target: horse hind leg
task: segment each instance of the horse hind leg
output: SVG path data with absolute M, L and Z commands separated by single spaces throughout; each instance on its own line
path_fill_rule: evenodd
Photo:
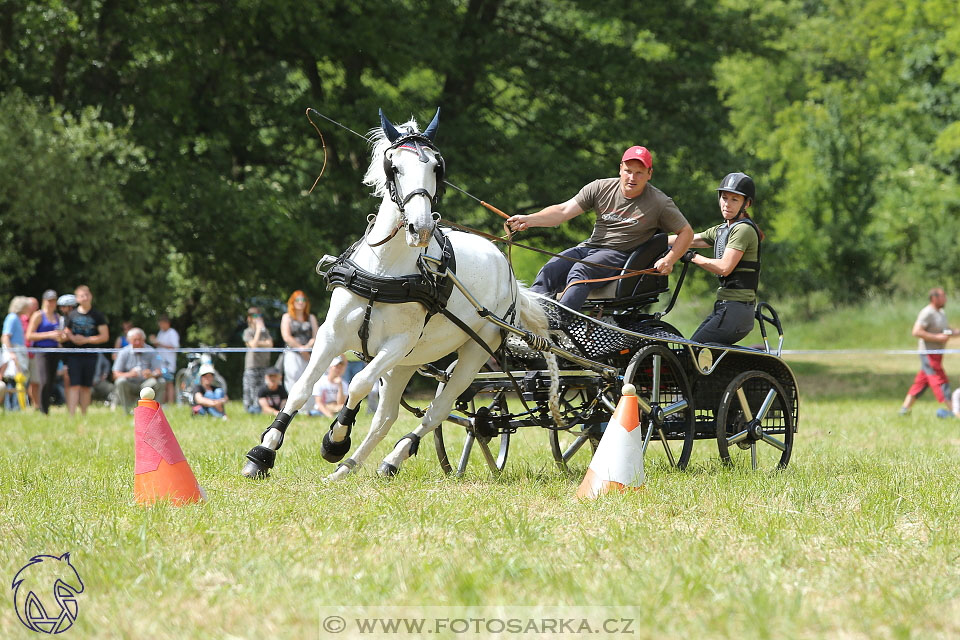
M 334 472 L 327 476 L 325 480 L 329 482 L 340 480 L 349 474 L 358 466 L 362 465 L 373 450 L 387 434 L 399 415 L 399 404 L 402 393 L 417 367 L 396 367 L 383 375 L 380 393 L 380 400 L 369 431 L 366 437 L 351 457 L 338 466 Z
M 368 365 L 356 375 L 350 384 L 347 400 L 322 440 L 320 454 L 327 462 L 338 463 L 351 449 L 351 434 L 362 400 L 368 395 L 376 381 L 387 371 L 391 370 L 399 359 L 398 354 L 403 353 L 402 349 L 395 348 L 381 350 Z
M 417 453 L 421 439 L 433 431 L 449 414 L 455 401 L 469 386 L 488 358 L 486 351 L 476 343 L 470 343 L 459 351 L 459 358 L 447 383 L 439 385 L 437 394 L 427 410 L 419 426 L 399 440 L 392 451 L 384 459 L 378 469 L 379 476 L 392 477 L 398 473 L 403 462 Z

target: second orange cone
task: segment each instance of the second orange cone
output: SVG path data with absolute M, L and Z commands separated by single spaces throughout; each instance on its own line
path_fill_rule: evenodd
M 152 399 L 152 389 L 144 389 L 141 393 L 141 399 L 134 411 L 135 435 L 135 464 L 134 495 L 136 502 L 142 505 L 152 504 L 158 500 L 168 500 L 177 505 L 202 501 L 204 496 L 160 405 Z
M 621 398 L 606 428 L 584 478 L 577 491 L 577 498 L 593 499 L 612 491 L 624 491 L 628 489 L 639 489 L 645 481 L 642 431 L 639 427 L 639 409 L 635 386 L 628 384 L 623 387 Z

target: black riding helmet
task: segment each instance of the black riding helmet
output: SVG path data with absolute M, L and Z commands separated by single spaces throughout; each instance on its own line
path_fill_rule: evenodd
M 725 176 L 716 190 L 718 192 L 725 191 L 738 194 L 743 196 L 751 202 L 755 201 L 755 195 L 756 191 L 754 182 L 752 178 L 746 174 L 741 172 L 735 172 Z

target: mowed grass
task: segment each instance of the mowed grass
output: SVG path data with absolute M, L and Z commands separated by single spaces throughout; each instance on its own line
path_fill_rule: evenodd
M 192 419 L 184 408 L 168 408 L 168 418 L 210 501 L 200 506 L 142 508 L 133 504 L 133 419 L 101 407 L 84 419 L 71 419 L 59 408 L 48 419 L 32 413 L 0 415 L 4 444 L 0 449 L 0 576 L 9 580 L 32 555 L 70 553 L 85 584 L 77 625 L 66 634 L 75 638 L 283 638 L 320 637 L 320 607 L 331 605 L 449 605 L 451 618 L 466 605 L 610 605 L 618 616 L 635 618 L 632 637 L 843 638 L 952 638 L 960 635 L 960 420 L 936 420 L 930 398 L 919 401 L 911 418 L 895 414 L 915 370 L 915 357 L 885 358 L 837 355 L 790 359 L 801 385 L 801 420 L 791 465 L 781 474 L 726 468 L 718 464 L 713 440 L 697 441 L 689 471 L 671 472 L 652 448 L 644 490 L 582 504 L 573 498 L 577 482 L 554 469 L 544 430 L 528 430 L 515 437 L 505 475 L 493 480 L 475 452 L 465 479 L 444 478 L 438 467 L 431 437 L 394 480 L 377 479 L 371 472 L 390 446 L 416 423 L 406 414 L 364 470 L 338 485 L 321 482 L 333 467 L 318 456 L 327 421 L 298 416 L 269 481 L 253 482 L 238 475 L 244 456 L 270 420 L 245 416 L 233 405 L 229 421 Z M 0 610 L 0 637 L 32 637 L 19 623 L 10 596 Z M 364 434 L 370 418 L 361 411 L 358 435 Z M 947 371 L 960 370 L 960 359 L 947 359 Z M 589 461 L 585 455 L 576 465 L 581 474 Z

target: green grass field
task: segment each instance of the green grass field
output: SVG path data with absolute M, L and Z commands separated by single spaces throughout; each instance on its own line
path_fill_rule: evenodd
M 85 419 L 71 419 L 59 408 L 48 418 L 31 413 L 0 413 L 4 444 L 0 449 L 0 567 L 8 583 L 32 555 L 69 553 L 85 585 L 77 621 L 63 638 L 250 638 L 379 637 L 321 633 L 321 619 L 330 606 L 439 606 L 438 612 L 453 619 L 477 605 L 502 605 L 506 614 L 525 615 L 534 606 L 596 607 L 633 620 L 630 634 L 599 634 L 594 637 L 881 638 L 955 638 L 960 632 L 960 421 L 935 419 L 933 400 L 922 398 L 908 419 L 895 412 L 915 370 L 915 357 L 842 354 L 788 358 L 801 382 L 801 420 L 791 464 L 785 472 L 773 474 L 721 467 L 713 440 L 697 441 L 689 471 L 673 472 L 651 455 L 646 489 L 585 504 L 573 499 L 577 483 L 553 468 L 545 431 L 529 430 L 516 436 L 505 475 L 492 480 L 476 454 L 465 479 L 446 478 L 438 469 L 431 437 L 395 480 L 378 479 L 369 468 L 333 487 L 320 480 L 333 469 L 317 453 L 327 421 L 298 417 L 269 480 L 255 483 L 238 475 L 244 456 L 269 421 L 242 415 L 234 405 L 229 422 L 191 418 L 185 408 L 170 408 L 166 414 L 210 501 L 200 506 L 142 508 L 133 504 L 133 419 L 99 407 Z M 0 609 L 0 638 L 33 637 L 18 621 L 11 591 Z M 415 422 L 407 415 L 377 452 L 374 465 Z M 960 357 L 948 356 L 946 371 L 960 371 Z M 361 435 L 370 419 L 361 411 Z

